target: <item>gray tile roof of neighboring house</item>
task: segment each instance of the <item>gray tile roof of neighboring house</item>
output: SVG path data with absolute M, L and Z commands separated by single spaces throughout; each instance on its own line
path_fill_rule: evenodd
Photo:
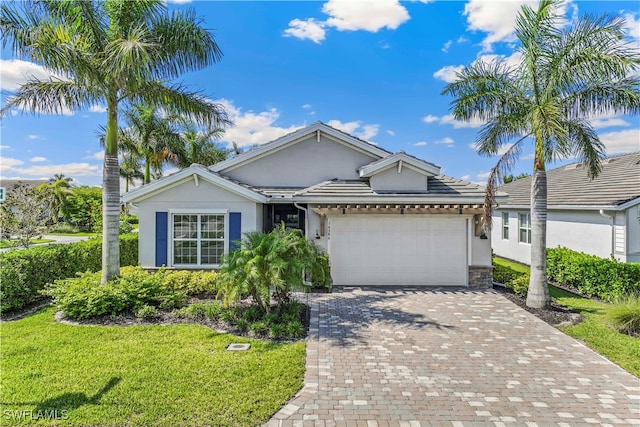
M 31 188 L 34 188 L 49 181 L 46 179 L 0 179 L 0 187 L 4 187 L 6 189 L 10 189 L 18 184 L 22 184 L 26 185 Z
M 616 206 L 640 197 L 640 151 L 607 158 L 603 163 L 601 174 L 593 180 L 589 180 L 586 168 L 578 163 L 571 164 L 547 171 L 548 193 L 548 206 Z M 502 186 L 500 190 L 509 194 L 508 200 L 499 204 L 503 206 L 528 206 L 530 202 L 530 195 L 531 177 L 527 177 Z

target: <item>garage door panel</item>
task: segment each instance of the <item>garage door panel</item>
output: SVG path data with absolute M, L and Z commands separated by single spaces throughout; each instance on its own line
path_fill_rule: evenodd
M 360 286 L 377 285 L 412 285 L 457 286 L 466 285 L 467 280 L 466 241 L 466 219 L 457 217 L 437 217 L 431 216 L 390 215 L 386 216 L 367 216 L 337 217 L 331 219 L 329 233 L 329 251 L 331 259 L 332 274 L 335 284 Z

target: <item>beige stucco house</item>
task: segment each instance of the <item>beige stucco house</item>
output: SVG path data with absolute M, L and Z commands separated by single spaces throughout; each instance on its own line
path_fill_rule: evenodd
M 491 238 L 481 233 L 480 219 L 483 201 L 483 189 L 474 184 L 440 174 L 440 167 L 402 152 L 395 154 L 322 123 L 318 122 L 210 167 L 195 165 L 128 193 L 122 199 L 136 210 L 140 220 L 140 264 L 145 267 L 166 266 L 170 268 L 217 268 L 221 255 L 232 249 L 243 233 L 252 230 L 270 230 L 282 222 L 288 227 L 297 228 L 324 248 L 329 253 L 334 285 L 375 286 L 491 286 Z

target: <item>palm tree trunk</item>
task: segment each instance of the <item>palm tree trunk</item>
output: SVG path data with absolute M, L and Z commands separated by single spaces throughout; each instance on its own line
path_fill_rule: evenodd
M 119 228 L 120 199 L 119 176 L 119 164 L 117 150 L 118 122 L 117 111 L 117 101 L 108 103 L 108 113 L 104 162 L 103 171 L 103 227 L 102 258 L 102 273 L 101 282 L 105 283 L 119 275 L 120 269 Z
M 547 179 L 545 170 L 535 170 L 532 180 L 531 189 L 531 262 L 530 279 L 526 302 L 527 306 L 535 308 L 542 308 L 547 306 L 550 302 L 546 271 L 546 233 L 547 211 Z
M 144 184 L 146 184 L 150 183 L 150 159 L 148 158 L 146 158 L 145 163 L 144 182 Z

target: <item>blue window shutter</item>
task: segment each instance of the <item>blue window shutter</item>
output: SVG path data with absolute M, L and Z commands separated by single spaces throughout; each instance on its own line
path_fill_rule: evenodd
M 160 267 L 167 264 L 168 240 L 168 212 L 156 212 L 156 239 L 155 252 L 155 266 Z
M 229 212 L 229 248 L 231 252 L 239 247 L 239 242 L 242 238 L 241 225 L 241 212 Z

